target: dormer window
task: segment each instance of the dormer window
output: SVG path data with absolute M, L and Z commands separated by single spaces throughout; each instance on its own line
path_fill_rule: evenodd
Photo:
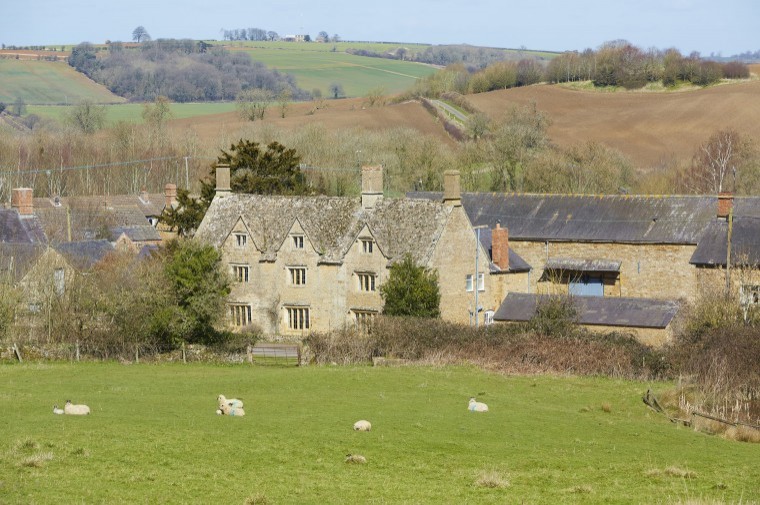
M 362 238 L 361 240 L 360 238 L 362 245 L 362 252 L 366 254 L 370 254 L 373 253 L 374 245 L 374 241 L 371 239 L 366 238 Z
M 293 245 L 294 249 L 304 249 L 304 236 L 302 235 L 292 235 Z
M 246 246 L 247 244 L 247 235 L 243 233 L 235 233 L 236 246 L 242 248 Z

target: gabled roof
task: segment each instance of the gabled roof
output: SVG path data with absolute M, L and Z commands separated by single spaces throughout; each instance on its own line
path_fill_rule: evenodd
M 20 281 L 32 267 L 40 256 L 45 252 L 47 246 L 42 244 L 20 243 L 7 243 L 0 242 L 0 281 L 7 277 L 13 282 Z
M 47 242 L 41 223 L 35 215 L 21 217 L 16 209 L 8 209 L 0 208 L 0 243 L 21 244 L 43 244 Z
M 59 207 L 47 206 L 40 208 L 35 206 L 34 213 L 39 219 L 45 232 L 52 243 L 69 242 L 68 231 L 70 225 L 72 241 L 94 240 L 98 238 L 110 238 L 115 241 L 121 233 L 118 229 L 143 229 L 142 233 L 152 237 L 145 240 L 160 240 L 160 235 L 152 226 L 139 208 L 135 207 L 125 207 L 109 208 L 102 205 L 98 206 L 96 201 L 92 198 L 87 200 L 69 199 L 75 205 L 69 208 L 63 205 Z
M 66 207 L 91 208 L 102 208 L 114 210 L 119 209 L 130 209 L 137 210 L 143 217 L 160 216 L 164 209 L 166 198 L 163 193 L 148 193 L 137 195 L 84 196 L 68 197 L 37 197 L 33 199 L 34 209 L 46 209 Z
M 668 326 L 678 311 L 679 305 L 676 301 L 638 298 L 576 296 L 571 299 L 578 311 L 578 324 L 590 325 L 616 326 L 620 327 L 664 329 Z M 538 304 L 545 300 L 564 295 L 541 295 L 518 293 L 509 293 L 494 315 L 494 320 L 512 322 L 527 322 L 535 315 Z
M 142 225 L 140 226 L 117 226 L 110 229 L 110 237 L 112 241 L 116 240 L 123 234 L 125 235 L 134 242 L 161 242 L 161 237 L 158 231 L 151 226 Z
M 760 265 L 760 218 L 738 216 L 733 221 L 731 240 L 731 262 L 736 265 L 755 266 Z M 725 266 L 727 257 L 728 231 L 728 223 L 724 220 L 717 220 L 709 224 L 690 260 L 691 264 L 702 266 Z
M 239 218 L 243 219 L 250 231 L 253 241 L 261 251 L 263 259 L 272 261 L 297 218 L 308 238 L 322 257 L 320 261 L 326 263 L 340 263 L 362 229 L 367 225 L 381 250 L 388 258 L 397 259 L 408 253 L 418 262 L 427 263 L 452 209 L 440 203 L 427 200 L 393 199 L 382 199 L 371 209 L 362 209 L 359 198 L 331 197 L 297 197 L 239 194 L 232 194 L 221 198 L 214 199 L 195 235 L 199 239 L 219 247 Z
M 648 196 L 606 195 L 600 196 L 497 193 L 463 193 L 462 202 L 474 226 L 485 225 L 493 229 L 498 222 L 508 229 L 511 240 L 524 240 L 629 243 L 696 244 L 709 223 L 716 221 L 717 196 Z M 760 217 L 760 197 L 734 197 L 734 216 Z M 442 193 L 414 192 L 407 196 L 440 199 Z
M 113 246 L 108 240 L 95 240 L 91 241 L 67 242 L 55 245 L 54 247 L 71 265 L 80 270 L 87 270 L 100 261 L 107 255 L 115 250 Z

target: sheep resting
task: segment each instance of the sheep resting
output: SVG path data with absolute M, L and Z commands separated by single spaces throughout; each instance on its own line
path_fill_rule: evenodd
M 352 428 L 356 431 L 370 431 L 371 429 L 371 423 L 368 421 L 364 420 L 360 420 L 356 422 L 355 422 Z
M 486 412 L 489 410 L 487 404 L 481 402 L 477 402 L 474 397 L 469 399 L 468 409 L 469 411 L 478 412 Z

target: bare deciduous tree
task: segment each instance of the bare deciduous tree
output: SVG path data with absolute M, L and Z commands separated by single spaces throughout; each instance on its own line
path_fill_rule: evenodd
M 706 141 L 697 148 L 692 161 L 692 165 L 688 171 L 687 178 L 684 182 L 689 191 L 697 193 L 716 193 L 735 189 L 730 184 L 732 176 L 735 182 L 737 168 L 740 163 L 741 153 L 741 140 L 739 134 L 731 129 L 717 131 Z

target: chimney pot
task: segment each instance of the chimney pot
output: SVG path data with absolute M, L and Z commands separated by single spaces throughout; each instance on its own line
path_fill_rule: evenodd
M 374 207 L 377 202 L 383 198 L 383 169 L 382 165 L 377 165 L 373 166 L 362 166 L 362 188 L 361 201 L 363 209 L 369 209 Z
M 16 209 L 20 216 L 33 216 L 33 192 L 32 188 L 15 188 L 12 190 L 11 201 L 11 207 Z
M 731 212 L 733 205 L 734 196 L 732 192 L 720 192 L 718 195 L 718 199 L 717 218 L 728 219 L 729 213 Z
M 501 270 L 505 271 L 509 269 L 509 253 L 508 232 L 508 228 L 502 228 L 498 222 L 491 233 L 492 242 L 491 247 L 492 262 Z
M 453 206 L 461 206 L 460 176 L 460 172 L 456 170 L 449 170 L 444 173 L 444 188 L 443 203 Z

